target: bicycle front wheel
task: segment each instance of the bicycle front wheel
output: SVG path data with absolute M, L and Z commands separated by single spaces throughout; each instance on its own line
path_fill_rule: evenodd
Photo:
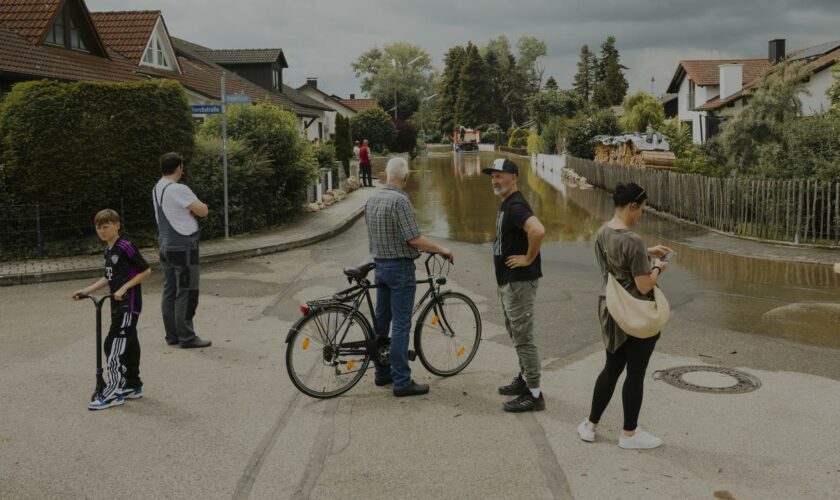
M 414 337 L 415 350 L 423 366 L 432 373 L 444 377 L 454 375 L 461 371 L 471 362 L 477 351 L 481 338 L 481 318 L 475 303 L 468 296 L 448 290 L 432 300 L 423 310 L 418 319 Z
M 335 305 L 311 311 L 308 315 L 302 318 L 293 326 L 287 343 L 286 360 L 287 371 L 292 382 L 300 391 L 312 397 L 324 399 L 338 396 L 351 388 L 363 377 L 370 362 L 368 344 L 372 337 L 369 325 L 358 312 L 347 306 Z

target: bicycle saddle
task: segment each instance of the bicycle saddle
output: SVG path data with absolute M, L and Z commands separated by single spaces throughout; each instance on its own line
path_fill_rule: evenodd
M 343 273 L 350 278 L 358 280 L 364 279 L 368 274 L 371 270 L 375 268 L 375 262 L 370 262 L 357 267 L 344 267 Z

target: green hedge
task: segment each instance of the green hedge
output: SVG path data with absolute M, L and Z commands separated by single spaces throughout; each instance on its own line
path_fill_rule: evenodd
M 177 151 L 188 157 L 192 153 L 194 128 L 186 94 L 177 82 L 162 80 L 127 84 L 96 83 L 84 82 L 66 84 L 49 81 L 19 82 L 4 98 L 0 113 L 0 138 L 6 188 L 15 194 L 17 203 L 51 202 L 96 208 L 102 203 L 123 196 L 127 204 L 140 202 L 148 209 L 152 186 L 160 176 L 159 157 L 164 152 Z
M 61 215 L 90 213 L 90 227 L 67 227 L 42 229 L 60 229 L 63 238 L 91 236 L 93 214 L 106 206 L 119 210 L 120 198 L 125 202 L 125 211 L 154 226 L 154 216 L 151 206 L 151 189 L 160 176 L 159 157 L 167 151 L 177 151 L 188 157 L 193 153 L 194 127 L 186 94 L 179 83 L 167 79 L 125 84 L 81 82 L 68 84 L 49 81 L 33 81 L 16 84 L 0 103 L 0 204 L 50 204 L 57 224 L 67 225 Z
M 270 173 L 263 178 L 261 188 L 270 194 L 265 200 L 266 205 L 264 208 L 268 224 L 274 224 L 290 220 L 300 213 L 306 200 L 307 190 L 318 175 L 318 162 L 312 145 L 302 137 L 299 122 L 295 115 L 278 107 L 265 103 L 254 105 L 236 105 L 227 107 L 227 130 L 229 138 L 237 139 L 249 145 L 256 154 L 270 163 Z M 206 137 L 220 137 L 221 121 L 220 116 L 212 116 L 201 129 L 199 135 Z M 188 184 L 190 172 L 188 168 L 187 177 Z M 196 190 L 198 197 L 203 195 Z M 217 209 L 211 206 L 211 210 Z
M 376 151 L 382 151 L 392 146 L 397 134 L 397 129 L 389 115 L 380 108 L 370 108 L 355 115 L 351 119 L 352 137 L 362 143 L 363 140 L 368 140 L 370 148 Z

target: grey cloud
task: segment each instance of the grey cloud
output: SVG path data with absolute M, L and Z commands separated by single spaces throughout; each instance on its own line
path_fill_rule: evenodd
M 235 2 L 220 0 L 87 0 L 90 10 L 160 9 L 172 34 L 215 48 L 282 47 L 291 66 L 285 73 L 287 84 L 300 85 L 307 76 L 317 76 L 328 91 L 344 95 L 360 92 L 349 64 L 365 50 L 395 41 L 406 41 L 424 47 L 439 66 L 448 47 L 472 41 L 481 44 L 504 33 L 513 45 L 520 36 L 534 36 L 547 41 L 546 76 L 553 75 L 563 87 L 571 84 L 580 46 L 585 43 L 595 52 L 607 35 L 615 35 L 632 89 L 650 90 L 650 76 L 656 78 L 656 92 L 662 92 L 680 59 L 721 57 L 758 58 L 767 56 L 767 40 L 784 37 L 790 50 L 840 38 L 840 2 L 833 0 L 653 0 L 643 1 L 609 0 L 604 1 L 578 0 L 412 0 L 279 0 L 242 0 Z

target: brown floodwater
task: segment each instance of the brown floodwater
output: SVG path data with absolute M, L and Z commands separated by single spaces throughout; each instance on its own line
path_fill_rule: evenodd
M 679 253 L 669 270 L 671 274 L 667 291 L 673 308 L 685 310 L 686 314 L 712 326 L 718 325 L 736 331 L 772 336 L 817 345 L 840 347 L 840 275 L 834 273 L 830 266 L 760 259 L 695 248 L 678 243 L 683 239 L 704 234 L 703 229 L 670 221 L 647 213 L 635 229 L 651 244 L 663 241 Z M 490 164 L 497 153 L 433 153 L 414 159 L 411 178 L 406 189 L 414 206 L 418 222 L 426 235 L 479 244 L 491 243 L 495 229 L 495 214 L 500 202 L 492 192 L 489 177 L 481 174 L 481 168 Z M 554 275 L 577 272 L 597 273 L 592 250 L 592 240 L 600 225 L 612 216 L 611 197 L 598 189 L 582 190 L 554 182 L 550 184 L 532 172 L 528 158 L 510 156 L 520 167 L 519 187 L 546 228 L 543 256 L 544 267 Z M 374 161 L 374 168 L 381 175 L 385 162 Z

